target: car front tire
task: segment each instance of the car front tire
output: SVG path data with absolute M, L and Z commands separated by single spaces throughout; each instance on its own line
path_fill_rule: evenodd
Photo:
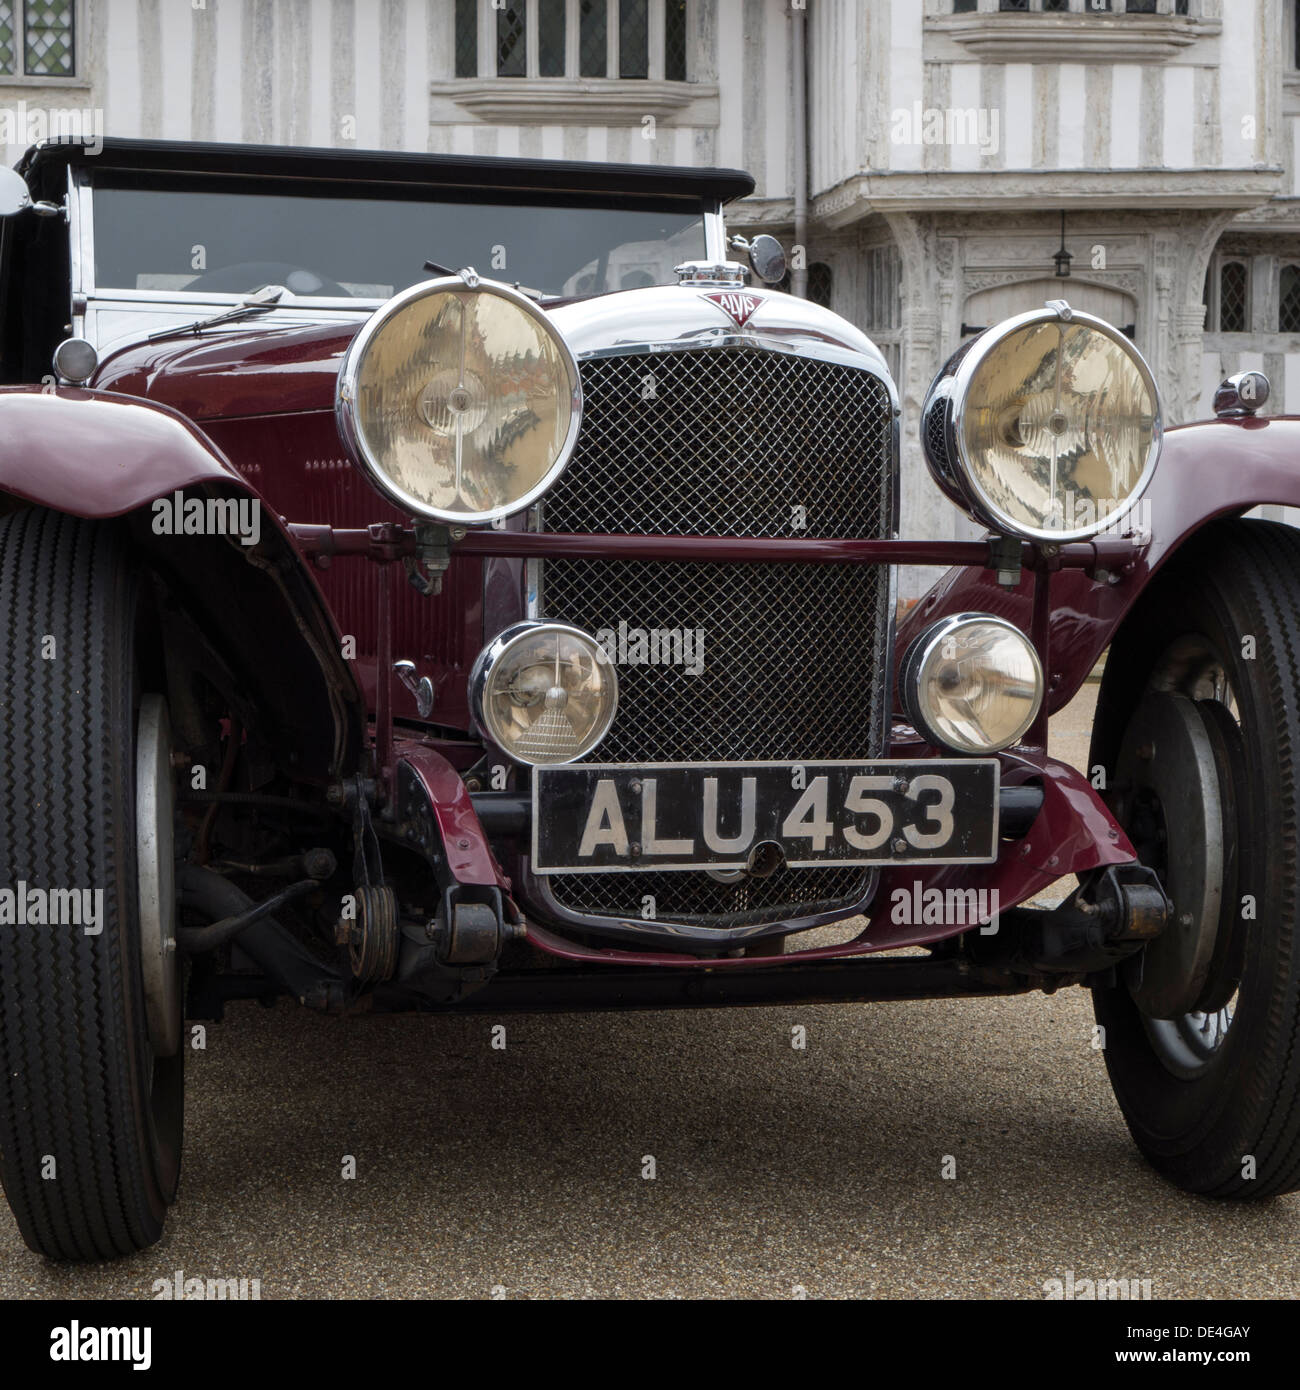
M 0 924 L 0 1178 L 24 1240 L 34 1251 L 62 1261 L 103 1259 L 139 1251 L 157 1241 L 177 1186 L 181 1153 L 183 1066 L 177 981 L 168 981 L 164 1042 L 160 1051 L 158 998 L 146 998 L 137 853 L 141 828 L 137 822 L 137 735 L 142 707 L 157 714 L 159 696 L 144 693 L 159 674 L 149 670 L 147 606 L 120 529 L 33 508 L 0 520 L 0 645 L 5 660 L 0 700 L 0 888 L 103 891 L 97 934 L 80 925 Z M 170 844 L 170 825 L 144 828 Z
M 1143 809 L 1140 825 L 1131 783 L 1113 782 L 1106 795 L 1145 860 L 1164 875 L 1172 856 L 1201 856 L 1183 871 L 1186 883 L 1206 861 L 1222 865 L 1222 909 L 1216 923 L 1196 916 L 1210 895 L 1175 903 L 1168 931 L 1213 929 L 1213 953 L 1202 948 L 1193 985 L 1171 1017 L 1150 1017 L 1153 993 L 1138 961 L 1119 971 L 1113 984 L 1094 990 L 1095 1018 L 1104 1028 L 1104 1054 L 1113 1089 L 1136 1144 L 1157 1170 L 1189 1193 L 1258 1200 L 1300 1189 L 1300 661 L 1300 531 L 1269 522 L 1235 521 L 1209 527 L 1155 582 L 1111 649 L 1099 699 L 1089 766 L 1123 770 L 1126 729 L 1141 728 L 1141 756 L 1160 757 L 1160 735 L 1150 736 L 1152 701 L 1191 700 L 1195 706 L 1165 704 L 1185 720 L 1193 709 L 1214 748 L 1222 789 L 1222 846 L 1187 844 L 1187 828 L 1208 819 L 1176 805 Z

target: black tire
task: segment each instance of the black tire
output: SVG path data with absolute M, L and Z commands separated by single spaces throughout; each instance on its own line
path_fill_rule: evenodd
M 24 1239 L 33 1250 L 55 1259 L 94 1260 L 134 1253 L 157 1241 L 177 1186 L 181 1146 L 183 1046 L 171 1058 L 155 1059 L 149 1040 L 140 963 L 135 842 L 135 729 L 142 679 L 141 594 L 119 528 L 30 509 L 0 520 L 0 841 L 0 889 L 22 881 L 37 888 L 104 889 L 102 931 L 90 936 L 80 926 L 0 926 L 0 1179 Z M 52 659 L 42 654 L 46 638 L 56 643 Z
M 1300 818 L 1300 532 L 1270 522 L 1234 521 L 1211 526 L 1157 580 L 1111 649 L 1098 706 L 1089 765 L 1113 770 L 1127 718 L 1153 683 L 1191 696 L 1217 725 L 1232 718 L 1237 859 L 1231 892 L 1233 937 L 1219 940 L 1203 998 L 1210 1006 L 1167 1025 L 1144 1018 L 1123 981 L 1094 991 L 1095 1017 L 1105 1028 L 1105 1059 L 1117 1099 L 1139 1149 L 1160 1173 L 1186 1191 L 1217 1197 L 1265 1199 L 1300 1188 L 1300 938 L 1297 933 Z M 1204 1020 L 1203 1051 L 1191 1066 L 1180 1065 L 1177 1047 L 1199 1018 Z M 1235 1007 L 1229 1015 L 1209 1012 L 1235 986 Z M 1241 911 L 1243 895 L 1254 898 L 1254 920 Z M 1216 981 L 1212 972 L 1234 972 Z

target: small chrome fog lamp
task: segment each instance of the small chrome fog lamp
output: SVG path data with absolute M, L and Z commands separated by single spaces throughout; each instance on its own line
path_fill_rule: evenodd
M 987 614 L 966 613 L 949 616 L 926 629 L 911 643 L 902 664 L 898 686 L 909 720 L 928 742 L 955 753 L 982 755 L 998 751 L 1018 742 L 1035 721 L 1044 695 L 1044 677 L 1038 654 L 1026 635 L 1007 621 Z
M 599 745 L 612 724 L 617 706 L 618 686 L 616 669 L 596 639 L 579 629 L 564 624 L 527 621 L 508 627 L 479 654 L 469 677 L 470 708 L 481 730 L 514 761 L 529 765 L 570 763 Z

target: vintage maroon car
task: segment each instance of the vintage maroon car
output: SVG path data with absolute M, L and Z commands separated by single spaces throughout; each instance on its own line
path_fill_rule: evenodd
M 178 1186 L 186 1021 L 219 1019 L 228 1000 L 288 997 L 326 1012 L 600 1009 L 923 998 L 1090 987 L 1110 1077 L 1137 1144 L 1163 1175 L 1191 1192 L 1260 1199 L 1300 1187 L 1300 945 L 1296 937 L 1300 767 L 1300 532 L 1246 516 L 1260 504 L 1300 504 L 1300 423 L 1258 415 L 1268 382 L 1249 372 L 1223 385 L 1218 420 L 1163 433 L 1157 385 L 1127 336 L 1060 301 L 982 332 L 951 359 L 915 420 L 935 482 L 990 534 L 964 543 L 898 538 L 899 402 L 880 353 L 851 323 L 775 288 L 783 258 L 771 238 L 727 238 L 722 207 L 753 185 L 737 172 L 115 141 L 37 146 L 1 182 L 0 428 L 0 1176 L 25 1240 L 53 1258 L 104 1258 L 155 1242 Z M 1087 775 L 1047 755 L 1047 724 L 1108 652 Z M 951 567 L 896 626 L 898 565 Z

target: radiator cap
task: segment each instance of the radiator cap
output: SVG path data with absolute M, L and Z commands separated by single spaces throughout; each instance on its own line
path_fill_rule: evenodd
M 682 285 L 724 288 L 744 287 L 749 268 L 737 262 L 688 261 L 676 266 L 675 270 Z

